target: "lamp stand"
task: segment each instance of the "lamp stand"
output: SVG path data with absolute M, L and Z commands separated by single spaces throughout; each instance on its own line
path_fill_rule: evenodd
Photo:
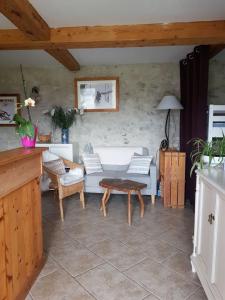
M 168 147 L 169 149 L 169 137 L 170 123 L 170 115 L 171 111 L 172 110 L 168 109 L 167 116 L 166 115 L 165 130 L 165 134 Z

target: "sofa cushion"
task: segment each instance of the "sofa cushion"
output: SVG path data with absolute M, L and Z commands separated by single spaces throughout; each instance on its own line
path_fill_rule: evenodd
M 127 171 L 129 165 L 118 165 L 104 164 L 103 166 L 102 164 L 103 170 L 104 171 Z
M 89 174 L 101 172 L 103 172 L 103 171 L 100 159 L 98 154 L 96 153 L 94 154 L 83 154 L 83 160 L 86 173 Z
M 144 148 L 142 147 L 136 147 L 126 146 L 116 147 L 107 146 L 103 147 L 94 147 L 94 152 L 99 154 L 100 159 L 102 164 L 121 165 L 128 165 L 130 162 L 132 155 L 136 152 L 140 154 L 144 154 Z
M 94 187 L 99 186 L 99 182 L 104 178 L 111 178 L 128 179 L 143 183 L 147 184 L 148 187 L 150 187 L 150 177 L 149 175 L 137 174 L 127 174 L 126 171 L 112 171 L 108 170 L 101 173 L 93 173 L 85 176 L 85 185 Z
M 145 174 L 147 175 L 149 173 L 150 165 L 152 158 L 152 156 L 147 156 L 133 155 L 130 162 L 129 167 L 127 171 L 127 173 L 141 174 Z

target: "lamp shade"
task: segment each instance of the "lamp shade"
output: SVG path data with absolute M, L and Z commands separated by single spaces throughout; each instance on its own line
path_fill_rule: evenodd
M 175 96 L 171 95 L 167 95 L 166 97 L 165 95 L 157 107 L 157 110 L 166 110 L 170 109 L 175 110 L 179 110 L 183 109 L 183 107 L 180 102 L 179 102 Z

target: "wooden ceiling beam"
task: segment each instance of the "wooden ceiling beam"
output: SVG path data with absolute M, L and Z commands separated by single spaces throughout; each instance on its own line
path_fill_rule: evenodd
M 55 58 L 55 59 L 63 64 L 68 70 L 72 71 L 76 71 L 80 69 L 80 66 L 78 62 L 77 61 L 67 49 L 46 49 L 45 51 Z
M 0 0 L 0 12 L 6 16 L 20 31 L 18 35 L 20 37 L 25 38 L 25 40 L 34 42 L 38 41 L 42 41 L 49 42 L 50 38 L 51 29 L 45 21 L 30 3 L 28 0 Z M 70 70 L 75 71 L 80 69 L 79 63 L 77 61 L 71 54 L 68 50 L 64 49 L 45 50 L 45 48 L 41 48 L 54 57 L 58 61 Z
M 215 56 L 224 49 L 225 49 L 225 44 L 222 44 L 218 45 L 210 45 L 209 52 L 209 57 L 210 59 L 214 57 Z
M 25 0 L 0 0 L 0 12 L 6 17 L 24 34 L 31 40 L 50 40 L 50 29 L 48 25 L 38 13 L 35 9 L 30 3 L 29 1 Z
M 46 41 L 30 41 L 17 30 L 0 30 L 0 49 L 12 50 L 13 49 L 50 49 L 54 48 L 58 49 L 79 48 L 96 48 L 119 47 L 133 47 L 154 46 L 177 45 L 192 45 L 201 44 L 205 45 L 210 44 L 225 44 L 225 20 L 221 21 L 208 21 L 161 24 L 125 25 L 103 26 L 88 26 L 76 27 L 56 28 L 50 29 L 50 40 Z

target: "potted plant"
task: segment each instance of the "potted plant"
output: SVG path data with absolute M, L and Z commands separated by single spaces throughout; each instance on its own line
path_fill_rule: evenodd
M 16 132 L 19 134 L 21 143 L 23 147 L 27 148 L 31 148 L 35 147 L 37 132 L 37 126 L 35 126 L 32 122 L 30 110 L 30 107 L 34 107 L 35 106 L 35 102 L 33 99 L 29 98 L 24 101 L 24 105 L 27 109 L 28 116 L 28 120 L 27 120 L 18 113 L 14 114 L 13 121 L 15 122 L 16 128 Z M 18 109 L 20 109 L 24 106 L 22 106 Z
M 57 127 L 61 129 L 61 140 L 63 144 L 68 144 L 69 142 L 69 129 L 75 121 L 76 110 L 75 109 L 71 109 L 65 110 L 60 106 L 55 106 L 49 113 L 50 116 L 53 124 L 56 129 Z
M 223 137 L 221 139 L 219 138 L 209 142 L 199 138 L 195 138 L 190 141 L 192 144 L 193 149 L 190 155 L 193 164 L 190 173 L 192 174 L 193 170 L 197 167 L 199 169 L 203 169 L 204 167 L 217 166 L 225 162 L 225 137 L 223 133 Z

